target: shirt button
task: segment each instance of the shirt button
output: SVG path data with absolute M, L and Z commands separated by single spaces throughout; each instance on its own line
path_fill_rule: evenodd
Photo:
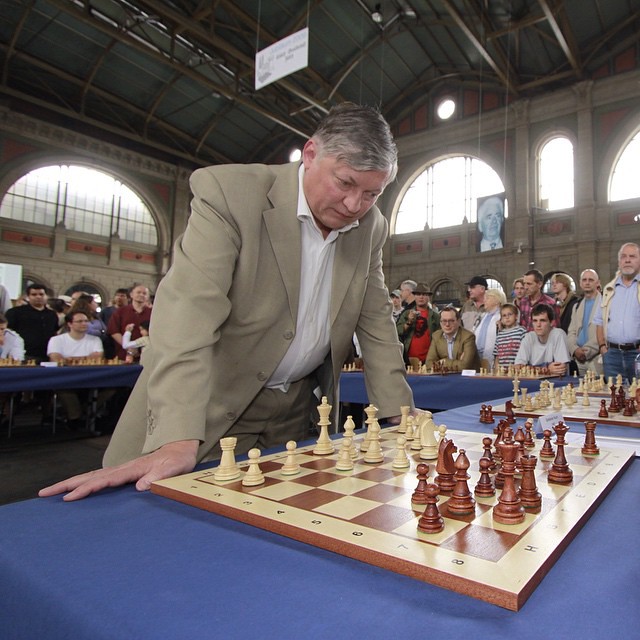
M 236 416 L 234 412 L 228 412 L 224 415 L 226 419 L 231 421 L 236 419 Z
M 259 372 L 257 375 L 257 379 L 261 381 L 265 381 L 267 378 L 267 376 L 265 372 Z
M 287 340 L 291 340 L 294 336 L 294 335 L 293 331 L 289 331 L 291 330 L 284 332 L 283 337 Z

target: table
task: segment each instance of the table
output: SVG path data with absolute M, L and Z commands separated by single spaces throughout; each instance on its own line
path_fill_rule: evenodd
M 439 411 L 455 408 L 466 404 L 486 402 L 513 394 L 513 381 L 509 378 L 497 378 L 477 376 L 447 375 L 414 375 L 408 374 L 407 380 L 413 392 L 415 405 L 420 408 Z M 344 403 L 369 404 L 363 372 L 343 372 L 340 377 L 340 401 Z M 527 388 L 530 393 L 539 392 L 541 380 L 521 380 L 520 387 Z M 553 378 L 555 386 L 563 386 L 571 382 L 577 383 L 575 378 Z
M 640 526 L 640 511 L 633 502 L 640 484 L 640 461 L 636 459 L 522 608 L 516 613 L 157 496 L 128 487 L 111 490 L 76 503 L 63 503 L 60 497 L 15 503 L 0 507 L 0 586 L 2 638 L 101 639 L 245 638 L 253 636 L 269 639 L 363 638 L 376 639 L 432 637 L 534 640 L 543 636 L 594 639 L 607 635 L 623 638 L 634 636 L 640 623 L 637 536 Z

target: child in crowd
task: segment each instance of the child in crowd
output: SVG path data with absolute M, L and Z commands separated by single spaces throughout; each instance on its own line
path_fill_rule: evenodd
M 149 343 L 149 321 L 142 321 L 140 324 L 140 329 L 141 337 L 136 340 L 131 340 L 131 334 L 135 326 L 133 323 L 126 325 L 122 340 L 122 345 L 123 349 L 127 350 L 127 355 L 126 362 L 133 362 L 137 353 L 136 349 L 140 349 L 140 364 L 143 364 L 143 359 L 144 349 Z
M 521 342 L 526 332 L 525 328 L 517 323 L 518 319 L 518 309 L 513 303 L 506 303 L 501 306 L 500 313 L 500 328 L 497 335 L 493 352 L 495 360 L 495 370 L 502 366 L 508 366 L 514 364 Z

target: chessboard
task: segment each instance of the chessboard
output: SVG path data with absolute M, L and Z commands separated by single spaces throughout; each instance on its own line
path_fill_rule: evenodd
M 538 513 L 526 512 L 522 524 L 499 524 L 491 516 L 501 490 L 492 498 L 476 497 L 472 513 L 457 516 L 447 511 L 448 496 L 440 493 L 438 505 L 445 527 L 438 533 L 422 533 L 416 527 L 426 507 L 411 502 L 418 483 L 416 472 L 420 452 L 411 450 L 409 441 L 405 445 L 410 467 L 404 471 L 393 466 L 403 445 L 396 426 L 379 431 L 383 461 L 372 465 L 359 456 L 349 471 L 338 471 L 340 441 L 335 441 L 335 453 L 317 455 L 313 445 L 288 450 L 259 458 L 259 468 L 265 480 L 256 486 L 245 486 L 241 480 L 252 473 L 251 462 L 237 463 L 241 476 L 229 481 L 215 481 L 215 468 L 152 483 L 151 492 L 368 563 L 516 611 L 518 611 L 635 457 L 635 451 L 620 448 L 608 449 L 601 447 L 598 455 L 582 455 L 582 443 L 574 434 L 565 447 L 566 458 L 573 472 L 573 480 L 566 485 L 548 483 L 546 476 L 553 461 L 538 458 L 535 477 L 543 501 Z M 478 462 L 483 453 L 482 434 L 449 430 L 446 435 L 470 460 L 468 487 L 472 493 L 480 475 Z M 295 476 L 282 474 L 294 455 L 299 471 Z M 430 485 L 436 473 L 434 460 L 426 461 Z M 358 451 L 363 435 L 358 434 L 352 442 Z M 533 455 L 538 455 L 541 441 L 537 442 Z
M 607 417 L 603 417 L 599 416 L 600 408 L 600 401 L 597 395 L 589 393 L 589 397 L 594 397 L 589 406 L 582 406 L 580 396 L 572 407 L 562 406 L 558 411 L 550 407 L 535 409 L 525 409 L 522 407 L 513 407 L 513 413 L 516 418 L 536 418 L 551 413 L 561 413 L 565 422 L 577 422 L 594 421 L 598 424 L 606 424 L 620 426 L 640 428 L 640 414 L 637 413 L 631 416 L 624 416 L 621 411 L 614 413 L 610 411 Z M 492 405 L 492 412 L 494 416 L 507 416 L 507 409 L 506 404 Z

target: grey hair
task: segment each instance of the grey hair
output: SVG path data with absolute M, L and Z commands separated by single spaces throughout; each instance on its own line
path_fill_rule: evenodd
M 632 242 L 628 242 L 623 244 L 620 248 L 618 252 L 618 260 L 619 260 L 623 249 L 626 247 L 631 246 L 633 247 L 640 252 L 640 246 L 636 243 Z
M 320 156 L 330 156 L 344 162 L 357 171 L 389 171 L 388 183 L 392 181 L 397 173 L 397 148 L 389 125 L 380 112 L 370 107 L 348 102 L 344 102 L 332 108 L 327 116 L 319 125 L 312 137 L 318 145 Z

